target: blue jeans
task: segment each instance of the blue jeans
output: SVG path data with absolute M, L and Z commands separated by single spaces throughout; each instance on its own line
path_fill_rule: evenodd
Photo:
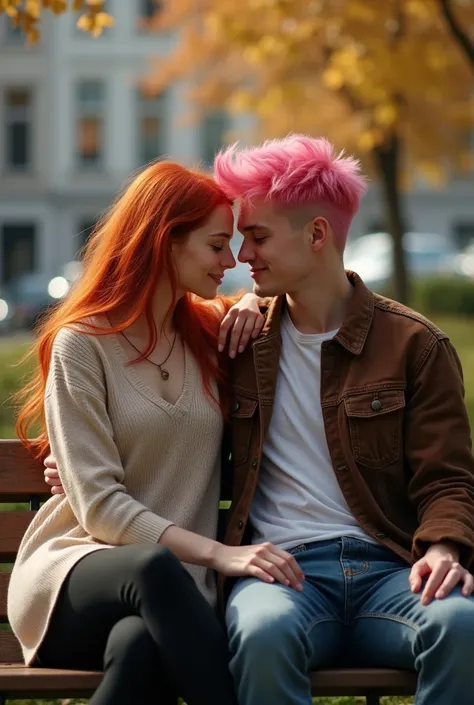
M 277 583 L 270 584 L 251 578 L 239 579 L 230 595 L 226 616 L 232 657 L 231 666 L 240 705 L 311 705 L 308 671 L 340 665 L 395 668 L 416 670 L 419 676 L 415 705 L 472 705 L 474 701 L 474 598 L 462 596 L 459 587 L 443 600 L 433 600 L 427 607 L 421 604 L 420 594 L 411 593 L 408 583 L 409 567 L 386 547 L 351 538 L 342 538 L 303 545 L 291 550 L 305 574 L 302 593 Z

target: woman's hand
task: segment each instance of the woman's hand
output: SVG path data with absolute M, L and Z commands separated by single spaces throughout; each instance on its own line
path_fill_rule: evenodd
M 254 577 L 271 584 L 276 581 L 299 591 L 303 590 L 302 583 L 304 575 L 294 556 L 270 543 L 266 542 L 261 544 L 242 546 L 226 546 L 219 543 L 215 544 L 212 555 L 211 568 L 225 575 L 238 577 L 245 576 Z
M 51 494 L 64 494 L 64 489 L 61 483 L 59 476 L 55 459 L 52 455 L 48 455 L 44 462 L 45 469 L 44 474 L 46 484 L 51 487 Z
M 234 358 L 237 352 L 243 353 L 251 337 L 253 339 L 258 336 L 263 326 L 264 321 L 264 317 L 259 308 L 259 298 L 253 294 L 249 293 L 244 295 L 228 312 L 221 323 L 218 342 L 219 353 L 223 351 L 226 345 L 229 333 L 231 332 L 229 343 L 229 357 Z

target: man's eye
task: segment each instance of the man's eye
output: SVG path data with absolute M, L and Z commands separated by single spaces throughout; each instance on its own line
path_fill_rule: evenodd
M 259 244 L 263 243 L 267 238 L 265 237 L 256 238 L 258 237 L 254 238 L 255 242 Z

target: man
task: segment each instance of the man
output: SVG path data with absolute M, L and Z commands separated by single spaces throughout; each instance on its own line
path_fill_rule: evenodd
M 230 592 L 226 614 L 232 657 L 231 666 L 241 705 L 311 705 L 308 671 L 341 663 L 416 669 L 419 675 L 416 705 L 471 704 L 474 682 L 470 653 L 474 636 L 474 580 L 469 572 L 474 562 L 474 466 L 460 364 L 450 341 L 436 326 L 405 307 L 368 291 L 356 274 L 344 272 L 343 253 L 348 230 L 365 186 L 356 161 L 335 153 L 327 141 L 294 136 L 240 152 L 231 147 L 216 158 L 215 176 L 229 196 L 241 200 L 239 227 L 245 238 L 238 259 L 249 263 L 257 295 L 272 298 L 260 338 L 234 360 L 232 421 L 234 477 L 226 543 L 252 542 L 261 545 L 255 562 L 274 582 L 250 578 L 238 580 Z M 306 577 L 301 585 L 290 564 L 294 556 Z M 272 545 L 284 549 L 286 558 L 275 561 Z

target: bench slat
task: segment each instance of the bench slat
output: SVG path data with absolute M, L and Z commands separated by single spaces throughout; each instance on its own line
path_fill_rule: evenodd
M 23 663 L 23 658 L 20 644 L 13 633 L 10 631 L 4 630 L 0 630 L 0 663 L 12 664 Z M 2 687 L 0 684 L 0 692 L 2 691 Z
M 64 670 L 58 669 L 28 668 L 23 665 L 8 665 L 0 665 L 0 692 L 5 694 L 7 698 L 17 696 L 21 694 L 23 698 L 36 697 L 89 697 L 99 684 L 103 673 L 97 672 Z
M 10 578 L 10 574 L 6 572 L 0 572 L 0 622 L 5 622 L 7 619 L 7 595 L 9 582 Z
M 0 666 L 0 692 L 13 696 L 20 693 L 25 697 L 46 696 L 80 697 L 90 695 L 99 684 L 102 674 L 97 672 L 70 671 L 58 669 L 36 668 L 27 668 L 20 664 L 15 666 L 10 665 Z M 385 695 L 413 695 L 416 688 L 416 677 L 414 673 L 389 669 L 330 669 L 311 674 L 313 696 L 329 695 L 336 696 L 366 694 L 370 692 L 378 692 Z
M 386 695 L 414 695 L 418 678 L 415 672 L 382 668 L 346 668 L 344 669 L 330 669 L 312 672 L 310 676 L 313 696 L 350 696 L 365 695 L 370 692 Z
M 0 562 L 14 562 L 19 546 L 24 534 L 36 512 L 24 510 L 26 511 L 0 511 Z
M 44 482 L 43 467 L 41 463 L 35 460 L 18 440 L 0 440 L 0 502 L 26 502 L 32 494 L 38 496 L 45 500 L 51 496 Z

